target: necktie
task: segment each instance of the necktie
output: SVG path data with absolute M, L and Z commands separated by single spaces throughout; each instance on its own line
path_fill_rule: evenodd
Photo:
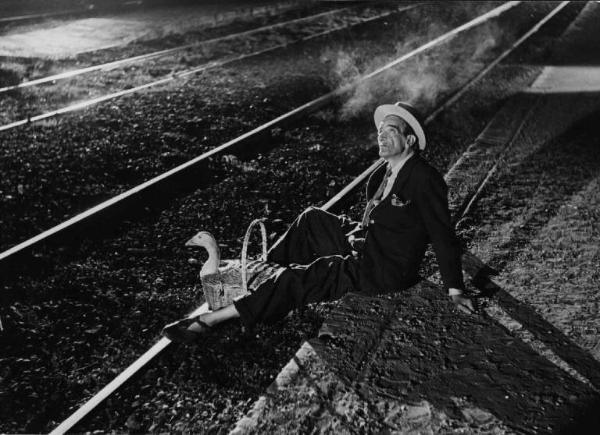
M 373 196 L 368 202 L 365 210 L 361 224 L 363 228 L 367 227 L 369 221 L 369 217 L 372 210 L 380 202 L 382 195 L 385 190 L 387 184 L 392 173 L 390 166 L 388 164 L 387 170 L 382 181 L 377 190 Z

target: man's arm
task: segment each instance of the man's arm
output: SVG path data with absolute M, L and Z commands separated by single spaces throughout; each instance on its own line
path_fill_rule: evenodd
M 452 289 L 464 290 L 461 261 L 461 248 L 455 235 L 454 227 L 451 221 L 447 199 L 447 187 L 441 175 L 432 169 L 417 186 L 416 203 L 420 214 L 434 250 L 444 284 L 447 290 Z
M 451 220 L 447 199 L 447 186 L 439 173 L 431 171 L 424 183 L 419 183 L 416 199 L 416 203 L 433 246 L 442 279 L 450 297 L 459 310 L 468 313 L 476 312 L 472 299 L 463 294 L 464 285 L 461 261 L 461 247 L 456 237 L 454 227 Z

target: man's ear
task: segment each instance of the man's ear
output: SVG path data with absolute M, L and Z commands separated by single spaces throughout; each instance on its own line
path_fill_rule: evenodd
M 415 144 L 417 139 L 415 135 L 411 134 L 410 134 L 406 136 L 406 141 L 408 146 L 412 148 L 414 144 Z

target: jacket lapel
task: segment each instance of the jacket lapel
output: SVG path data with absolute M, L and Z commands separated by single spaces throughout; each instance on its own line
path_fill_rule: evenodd
M 399 193 L 409 178 L 412 171 L 419 157 L 417 155 L 413 155 L 405 162 L 403 166 L 398 173 L 389 194 L 373 207 L 371 213 L 382 205 L 390 201 L 392 193 Z
M 410 176 L 414 167 L 420 158 L 421 157 L 415 154 L 407 160 L 397 175 L 389 195 L 382 202 L 386 200 L 391 196 L 391 192 L 398 193 L 402 188 Z M 382 181 L 386 171 L 386 167 L 387 163 L 383 164 L 374 171 L 369 178 L 367 184 L 367 200 L 371 199 L 375 193 L 375 192 Z
M 391 190 L 389 195 L 385 199 L 391 196 L 392 191 L 393 192 L 397 193 L 401 191 L 404 185 L 408 180 L 413 169 L 419 158 L 419 155 L 413 155 L 408 159 L 398 173 Z

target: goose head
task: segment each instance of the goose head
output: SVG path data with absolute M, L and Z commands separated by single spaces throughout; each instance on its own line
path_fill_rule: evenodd
M 218 246 L 215 238 L 210 232 L 206 231 L 200 231 L 191 238 L 185 243 L 185 246 L 191 246 L 204 247 L 205 249 L 209 249 Z
M 208 253 L 208 259 L 204 264 L 200 272 L 200 275 L 204 275 L 217 273 L 220 261 L 220 253 L 218 245 L 213 235 L 206 231 L 200 231 L 185 243 L 185 246 L 194 247 L 202 247 L 206 249 Z

